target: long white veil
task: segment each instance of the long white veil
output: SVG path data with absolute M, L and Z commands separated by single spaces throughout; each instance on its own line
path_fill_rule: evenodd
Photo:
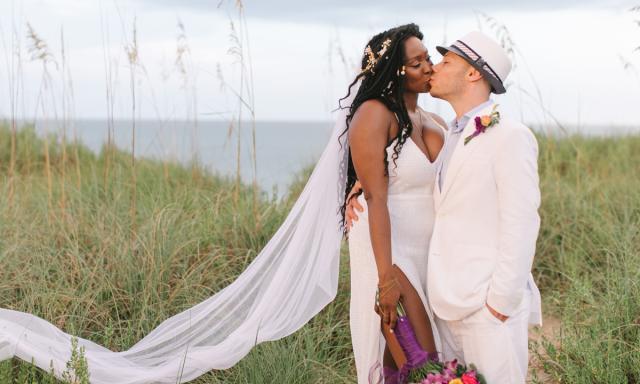
M 211 297 L 189 309 L 168 319 L 127 351 L 114 352 L 88 340 L 78 338 L 78 345 L 85 348 L 91 383 L 104 384 L 177 383 L 189 381 L 213 369 L 225 369 L 234 365 L 259 343 L 284 337 L 299 329 L 335 298 L 337 291 L 341 237 L 339 208 L 343 203 L 347 169 L 347 135 L 341 135 L 345 129 L 348 108 L 340 110 L 330 139 L 302 193 L 284 222 L 273 237 L 243 273 L 231 284 Z M 34 364 L 60 378 L 71 356 L 72 337 L 45 320 L 31 314 L 0 308 L 0 361 L 15 357 Z M 357 84 L 345 104 L 349 106 L 357 90 Z

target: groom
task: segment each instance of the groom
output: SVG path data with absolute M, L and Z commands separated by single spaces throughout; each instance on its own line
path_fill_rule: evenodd
M 429 254 L 427 277 L 427 293 L 436 317 L 436 325 L 440 334 L 445 361 L 456 358 L 467 363 L 474 363 L 490 384 L 501 383 L 525 383 L 528 362 L 528 323 L 540 323 L 540 294 L 530 274 L 540 222 L 538 211 L 540 197 L 537 167 L 538 148 L 535 137 L 526 126 L 500 114 L 501 110 L 490 98 L 490 93 L 505 93 L 504 81 L 511 70 L 511 62 L 499 44 L 479 32 L 472 32 L 447 47 L 437 47 L 444 59 L 432 69 L 431 96 L 447 101 L 456 113 L 456 118 L 450 125 L 437 176 L 434 194 L 436 216 Z
M 504 81 L 511 70 L 511 63 L 504 51 L 496 42 L 479 32 L 472 32 L 448 47 L 436 47 L 444 57 L 433 69 L 430 95 L 447 101 L 456 113 L 456 119 L 450 123 L 437 174 L 434 192 L 436 215 L 428 259 L 427 294 L 435 315 L 435 322 L 441 338 L 443 359 L 476 364 L 489 384 L 512 384 L 525 382 L 528 362 L 528 323 L 541 324 L 540 295 L 530 273 L 540 221 L 538 213 L 540 198 L 537 168 L 537 142 L 530 130 L 521 123 L 500 114 L 501 108 L 490 100 L 490 93 L 505 93 Z M 350 216 L 356 216 L 353 208 L 357 202 L 353 198 L 350 208 Z

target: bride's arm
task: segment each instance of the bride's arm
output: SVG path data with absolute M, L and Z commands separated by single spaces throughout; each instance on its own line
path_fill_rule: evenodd
M 393 115 L 380 101 L 370 100 L 361 105 L 356 112 L 349 127 L 349 138 L 351 154 L 356 173 L 363 189 L 368 208 L 368 212 L 370 236 L 378 273 L 378 284 L 380 291 L 379 309 L 383 322 L 394 328 L 396 319 L 396 308 L 400 295 L 400 287 L 392 266 L 390 219 L 387 204 L 388 178 L 385 172 L 384 159 Z

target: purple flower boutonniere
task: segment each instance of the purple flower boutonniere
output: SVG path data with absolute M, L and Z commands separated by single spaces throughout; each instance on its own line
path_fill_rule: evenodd
M 500 113 L 495 109 L 499 106 L 496 104 L 489 115 L 479 116 L 475 117 L 475 132 L 465 138 L 464 145 L 467 145 L 467 143 L 480 134 L 485 132 L 487 128 L 491 127 L 499 123 L 500 119 Z

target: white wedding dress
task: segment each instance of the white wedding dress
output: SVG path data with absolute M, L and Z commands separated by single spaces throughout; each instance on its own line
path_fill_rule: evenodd
M 427 258 L 434 221 L 434 209 L 433 192 L 439 157 L 432 163 L 410 137 L 406 139 L 395 165 L 392 160 L 394 142 L 387 149 L 387 158 L 389 163 L 388 208 L 390 217 L 391 231 L 392 260 L 405 274 L 419 295 L 429 315 L 437 348 L 440 352 L 440 342 L 426 295 Z M 350 326 L 358 380 L 358 384 L 381 383 L 382 361 L 385 344 L 380 328 L 380 316 L 373 311 L 378 278 L 376 265 L 370 238 L 367 206 L 364 198 L 361 194 L 358 199 L 365 209 L 349 232 L 349 244 L 351 279 Z

